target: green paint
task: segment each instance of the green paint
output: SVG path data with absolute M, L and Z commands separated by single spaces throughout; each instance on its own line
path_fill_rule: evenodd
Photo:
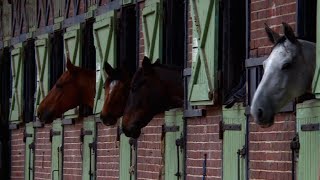
M 89 133 L 84 135 L 84 140 L 82 145 L 83 155 L 82 179 L 85 180 L 95 180 L 96 178 L 96 148 L 94 147 L 96 142 L 96 122 L 93 116 L 92 116 L 85 118 L 83 124 L 83 132 L 87 132 Z
M 27 180 L 33 180 L 34 178 L 34 160 L 35 156 L 34 149 L 35 131 L 33 127 L 33 122 L 29 122 L 31 123 L 27 123 L 25 127 L 25 133 L 27 134 L 25 144 L 25 154 L 24 179 Z
M 121 133 L 120 138 L 120 179 L 123 180 L 133 180 L 137 179 L 135 170 L 137 170 L 134 167 L 136 163 L 135 162 L 137 154 L 136 148 L 135 146 L 131 146 L 129 142 L 130 138 L 126 137 L 124 133 Z M 122 120 L 123 119 L 119 120 L 122 121 Z
M 179 149 L 176 145 L 176 140 L 177 140 L 184 137 L 184 124 L 183 113 L 182 109 L 173 109 L 165 112 L 165 124 L 167 127 L 170 126 L 178 126 L 179 130 L 175 132 L 166 132 L 165 137 L 165 179 L 172 180 L 177 178 L 176 174 L 178 171 L 181 175 L 179 179 L 184 179 L 184 162 L 185 156 L 183 147 Z M 179 157 L 177 154 L 177 148 L 179 151 Z M 178 158 L 179 160 L 179 170 L 178 167 Z
M 49 64 L 50 50 L 48 41 L 49 35 L 47 34 L 43 36 L 39 36 L 37 40 L 35 42 L 35 52 L 37 71 L 37 89 L 36 93 L 35 110 L 36 111 L 39 105 L 46 95 L 48 94 L 49 90 Z M 36 113 L 37 112 L 33 113 L 36 114 Z
M 297 179 L 313 179 L 315 180 L 320 178 L 320 130 L 314 131 L 301 131 L 301 125 L 309 124 L 320 123 L 320 100 L 311 100 L 305 102 L 301 104 L 297 104 L 297 108 L 296 112 L 297 120 L 296 127 L 299 137 L 300 145 L 298 161 L 297 166 Z
M 133 3 L 133 0 L 122 0 L 122 5 L 128 5 Z
M 145 55 L 151 59 L 154 63 L 158 58 L 162 61 L 163 57 L 162 58 L 163 38 L 163 14 L 162 16 L 163 10 L 163 4 L 162 0 L 147 0 L 144 8 L 142 11 L 142 19 L 143 31 L 144 41 Z
M 94 34 L 94 42 L 96 49 L 96 72 L 97 70 L 96 79 L 96 93 L 94 107 L 94 112 L 98 117 L 102 109 L 105 97 L 104 96 L 104 91 L 103 87 L 106 78 L 103 69 L 104 62 L 108 61 L 108 62 L 112 67 L 116 66 L 117 55 L 116 26 L 116 11 L 112 11 L 103 15 L 96 17 L 96 21 L 93 26 Z
M 67 52 L 69 52 L 70 60 L 74 65 L 80 67 L 81 65 L 82 56 L 81 43 L 82 45 L 81 38 L 81 28 L 80 24 L 79 24 L 68 28 L 66 33 L 64 35 L 64 51 L 65 59 L 67 59 Z M 77 108 L 71 109 L 64 113 L 65 118 L 67 119 L 71 118 L 75 118 L 78 116 L 77 113 Z
M 223 179 L 229 180 L 234 179 L 238 179 L 238 153 L 237 155 L 238 150 L 243 148 L 245 144 L 246 124 L 245 108 L 240 104 L 235 104 L 231 109 L 227 109 L 223 108 L 223 124 L 241 124 L 241 131 L 231 130 L 225 130 L 223 136 Z M 246 172 L 246 165 L 245 158 L 240 158 L 240 180 L 246 180 L 245 170 Z
M 191 0 L 191 5 L 193 25 L 194 42 L 193 46 L 197 48 L 197 52 L 193 52 L 192 72 L 191 79 L 189 85 L 189 92 L 188 96 L 190 101 L 192 105 L 212 105 L 214 102 L 214 92 L 217 88 L 217 74 L 218 52 L 218 35 L 219 13 L 219 0 Z
M 52 136 L 51 155 L 51 179 L 54 180 L 60 180 L 62 179 L 63 171 L 63 128 L 62 124 L 61 119 L 57 119 L 53 121 L 52 126 L 52 131 L 56 133 L 56 134 Z
M 13 50 L 11 52 L 11 62 L 12 80 L 13 78 L 12 87 L 12 91 L 10 113 L 9 117 L 10 123 L 18 123 L 22 122 L 22 118 L 23 92 L 23 52 L 22 43 L 18 43 L 20 44 L 15 45 Z

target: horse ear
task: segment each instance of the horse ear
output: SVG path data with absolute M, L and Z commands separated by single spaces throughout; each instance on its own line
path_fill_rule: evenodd
M 280 39 L 280 35 L 274 31 L 265 23 L 265 30 L 267 34 L 270 41 L 274 44 Z
M 147 57 L 145 55 L 142 63 L 142 67 L 145 68 L 150 67 L 152 65 L 151 60 Z
M 297 41 L 297 39 L 295 35 L 293 30 L 290 25 L 284 22 L 282 23 L 285 37 L 291 42 L 294 43 L 298 42 Z
M 103 67 L 106 74 L 111 77 L 115 75 L 115 70 L 106 60 L 104 63 L 104 67 Z
M 67 54 L 67 67 L 68 71 L 73 72 L 75 69 L 74 65 L 71 63 L 70 57 L 68 51 Z
M 160 64 L 160 59 L 159 58 L 155 61 L 156 62 L 152 64 L 156 65 L 160 65 L 161 63 Z

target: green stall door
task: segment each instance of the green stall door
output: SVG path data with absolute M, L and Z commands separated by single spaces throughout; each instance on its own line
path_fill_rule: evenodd
M 50 132 L 51 148 L 51 179 L 54 180 L 61 180 L 63 176 L 63 128 L 62 123 L 60 119 L 55 119 L 52 124 L 52 128 Z
M 136 174 L 137 166 L 136 160 L 137 160 L 137 145 L 135 140 L 130 138 L 126 137 L 124 133 L 121 133 L 120 138 L 120 179 L 123 180 L 136 180 L 137 178 Z
M 228 109 L 223 108 L 223 124 L 222 122 L 223 132 L 223 179 L 227 180 L 231 179 L 246 180 L 246 162 L 245 155 L 240 155 L 245 152 L 245 148 L 246 123 L 245 108 L 240 104 L 235 104 L 232 108 Z
M 218 54 L 218 45 L 219 5 L 219 0 L 190 0 L 191 7 L 193 26 L 193 49 L 196 49 L 192 53 L 192 73 L 191 78 L 189 84 L 189 92 L 188 97 L 191 105 L 212 105 L 214 102 L 214 93 L 217 88 L 217 76 Z
M 83 142 L 82 146 L 83 156 L 82 179 L 85 180 L 95 180 L 96 178 L 96 122 L 93 116 L 92 116 L 85 118 L 83 123 L 83 127 L 81 131 L 81 139 Z
M 35 110 L 35 116 L 39 105 L 46 95 L 48 94 L 49 90 L 49 61 L 50 53 L 49 51 L 50 49 L 48 41 L 49 41 L 49 35 L 47 34 L 48 35 L 39 36 L 35 42 L 35 52 L 37 71 L 37 89 L 36 93 Z
M 82 49 L 81 43 L 82 45 L 81 38 L 81 25 L 79 24 L 71 27 L 67 28 L 66 32 L 64 35 L 64 53 L 66 61 L 67 59 L 67 52 L 69 52 L 70 60 L 74 65 L 80 67 L 81 65 L 82 56 L 81 47 Z M 72 109 L 64 113 L 65 119 L 75 118 L 78 116 L 77 111 L 77 110 L 79 107 Z
M 150 58 L 153 62 L 157 60 L 159 57 L 162 62 L 163 56 L 162 58 L 163 40 L 163 4 L 162 0 L 146 0 L 145 5 L 145 6 L 142 11 L 142 20 L 143 32 L 145 51 L 145 55 Z
M 23 52 L 22 43 L 18 43 L 20 44 L 15 45 L 13 50 L 11 52 L 11 62 L 12 80 L 13 78 L 12 87 L 12 93 L 10 105 L 10 111 L 9 120 L 11 124 L 18 124 L 23 121 L 22 117 L 23 93 L 23 68 Z
M 104 88 L 103 90 L 105 79 L 106 79 L 105 74 L 103 70 L 103 66 L 106 61 L 113 67 L 117 66 L 116 65 L 117 55 L 116 42 L 117 44 L 116 37 L 116 11 L 111 11 L 107 13 L 96 17 L 96 20 L 93 26 L 94 40 L 96 51 L 96 58 L 97 56 L 96 63 L 96 93 L 94 107 L 94 112 L 97 116 L 100 115 L 104 101 L 105 97 L 104 96 Z
M 300 146 L 297 164 L 297 180 L 319 180 L 320 178 L 320 100 L 311 100 L 297 105 L 296 115 L 297 119 L 296 127 L 299 138 Z
M 184 150 L 184 126 L 183 111 L 180 109 L 171 109 L 173 110 L 166 111 L 165 114 L 165 123 L 164 127 L 165 135 L 165 179 L 168 180 L 180 179 L 184 179 L 184 161 L 185 157 Z
M 35 131 L 33 126 L 33 122 L 29 122 L 31 123 L 27 123 L 25 127 L 24 137 L 25 147 L 25 160 L 24 179 L 27 180 L 33 180 L 34 178 L 34 163 L 35 153 L 34 155 L 35 149 Z

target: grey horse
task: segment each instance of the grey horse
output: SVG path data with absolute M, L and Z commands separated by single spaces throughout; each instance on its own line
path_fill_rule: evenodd
M 251 114 L 257 124 L 264 128 L 269 127 L 274 124 L 274 117 L 277 112 L 290 101 L 306 93 L 311 93 L 312 83 L 316 65 L 316 44 L 308 41 L 297 39 L 292 28 L 286 23 L 282 23 L 284 32 L 284 36 L 281 36 L 266 25 L 265 29 L 269 39 L 274 45 L 272 51 L 267 59 L 263 62 L 264 73 L 261 81 L 254 95 L 251 105 Z

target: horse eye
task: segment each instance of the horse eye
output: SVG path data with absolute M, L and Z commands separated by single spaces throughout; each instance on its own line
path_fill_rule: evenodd
M 292 63 L 284 63 L 281 68 L 281 70 L 285 70 L 290 68 L 292 65 Z

